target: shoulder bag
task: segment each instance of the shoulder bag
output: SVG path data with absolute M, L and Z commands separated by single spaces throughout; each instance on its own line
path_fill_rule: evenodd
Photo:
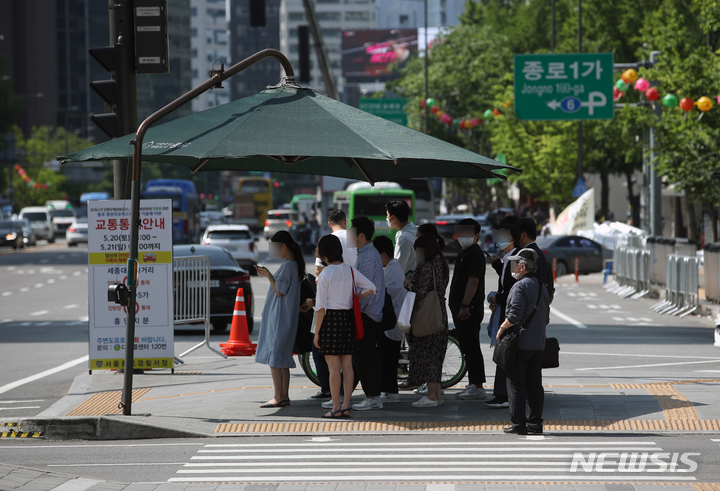
M 538 297 L 532 312 L 522 325 L 520 331 L 516 333 L 508 329 L 501 339 L 495 346 L 493 354 L 493 361 L 500 367 L 506 370 L 512 369 L 515 365 L 517 358 L 517 353 L 519 342 L 519 338 L 523 331 L 528 327 L 537 311 L 542 294 L 542 283 L 538 281 Z
M 361 340 L 364 336 L 364 328 L 363 324 L 361 308 L 358 297 L 356 292 L 356 288 L 354 276 L 354 272 L 351 266 L 352 284 L 353 310 L 355 321 L 355 341 Z
M 394 329 L 396 325 L 397 321 L 397 317 L 395 313 L 394 307 L 391 295 L 389 293 L 386 287 L 385 293 L 384 304 L 382 312 L 383 314 L 381 324 L 383 331 L 388 331 Z
M 437 292 L 437 284 L 435 276 L 434 266 L 432 267 L 433 277 L 433 290 L 428 292 L 424 298 L 415 304 L 411 320 L 411 330 L 414 337 L 424 337 L 434 334 L 443 330 L 444 326 L 441 308 L 440 298 Z

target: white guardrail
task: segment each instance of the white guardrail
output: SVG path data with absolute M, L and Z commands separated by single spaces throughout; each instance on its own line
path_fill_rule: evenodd
M 699 308 L 698 283 L 698 257 L 690 257 L 677 254 L 667 256 L 665 264 L 665 299 L 651 307 L 652 310 L 661 314 L 686 316 Z M 613 268 L 615 272 L 615 281 L 605 286 L 607 292 L 614 293 L 624 298 L 637 299 L 650 293 L 651 275 L 651 252 L 643 248 L 617 244 L 613 255 Z
M 205 345 L 212 351 L 225 358 L 228 356 L 210 346 L 209 342 L 210 330 L 210 264 L 208 256 L 195 256 L 191 257 L 173 257 L 174 319 L 174 325 L 204 323 L 205 329 L 205 340 L 181 354 L 179 358 L 175 357 L 176 362 L 184 363 L 181 358 L 193 351 Z

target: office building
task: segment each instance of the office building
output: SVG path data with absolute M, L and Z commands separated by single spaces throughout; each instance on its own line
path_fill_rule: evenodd
M 190 0 L 190 32 L 191 54 L 191 86 L 195 87 L 206 81 L 209 77 L 211 68 L 219 69 L 223 63 L 225 68 L 229 68 L 230 64 L 229 47 L 230 49 L 226 4 L 225 0 Z M 192 101 L 192 111 L 197 112 L 224 104 L 230 101 L 230 86 L 228 81 L 223 89 L 213 89 L 201 95 Z

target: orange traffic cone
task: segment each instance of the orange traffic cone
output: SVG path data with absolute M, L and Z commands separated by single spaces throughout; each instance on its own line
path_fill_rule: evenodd
M 221 343 L 220 346 L 223 353 L 229 356 L 251 356 L 255 354 L 257 345 L 250 342 L 244 302 L 244 293 L 242 288 L 239 288 L 237 292 L 231 327 L 230 337 L 227 343 Z

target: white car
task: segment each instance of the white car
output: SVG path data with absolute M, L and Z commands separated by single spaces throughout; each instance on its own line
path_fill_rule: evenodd
M 25 207 L 20 211 L 19 218 L 29 220 L 31 226 L 35 233 L 36 239 L 41 240 L 46 240 L 50 243 L 55 243 L 56 235 L 50 211 L 47 207 Z
M 284 230 L 289 232 L 293 225 L 298 225 L 298 214 L 296 211 L 287 209 L 280 209 L 276 210 L 269 210 L 267 213 L 267 218 L 265 222 L 264 233 L 265 239 L 270 240 L 275 233 Z
M 76 246 L 80 243 L 88 243 L 88 221 L 87 217 L 77 217 L 67 230 L 66 234 L 67 246 Z
M 259 258 L 258 249 L 255 243 L 256 239 L 253 236 L 248 226 L 227 224 L 228 225 L 209 225 L 205 231 L 203 238 L 202 243 L 206 245 L 213 245 L 222 247 L 230 253 L 239 265 L 245 269 L 252 275 L 257 274 L 255 268 Z
M 201 211 L 200 214 L 200 230 L 204 230 L 210 225 L 224 224 L 227 223 L 227 220 L 221 211 Z

